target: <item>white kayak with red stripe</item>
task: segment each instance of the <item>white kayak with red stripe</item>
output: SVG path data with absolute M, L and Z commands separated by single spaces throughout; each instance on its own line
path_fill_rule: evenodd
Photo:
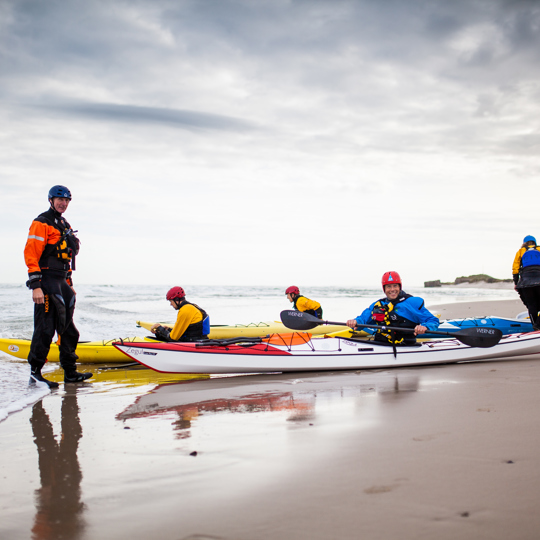
M 205 373 L 212 374 L 313 371 L 385 368 L 476 361 L 489 361 L 521 358 L 540 359 L 540 332 L 510 335 L 502 338 L 497 345 L 487 348 L 470 347 L 455 339 L 430 340 L 414 346 L 397 346 L 395 354 L 392 347 L 374 342 L 339 338 L 313 338 L 307 333 L 299 332 L 286 335 L 275 335 L 258 343 L 245 343 L 221 345 L 206 343 L 150 343 L 114 343 L 115 347 L 132 359 L 149 368 L 166 373 Z

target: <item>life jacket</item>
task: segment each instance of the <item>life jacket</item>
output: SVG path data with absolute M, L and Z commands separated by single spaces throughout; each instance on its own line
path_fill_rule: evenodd
M 303 311 L 306 313 L 316 317 L 320 319 L 322 319 L 322 317 L 323 311 L 321 306 L 319 304 L 319 307 L 315 309 L 310 309 Z M 297 303 L 300 298 L 307 298 L 302 295 L 297 295 L 293 302 L 294 310 L 299 311 L 298 306 L 297 308 Z
M 42 270 L 49 270 L 67 272 L 71 269 L 75 270 L 75 258 L 79 251 L 80 242 L 68 222 L 51 208 L 37 217 L 34 221 L 40 222 L 52 227 L 60 232 L 60 239 L 54 244 L 47 244 L 39 260 L 39 265 Z
M 523 254 L 521 258 L 521 267 L 526 268 L 532 266 L 540 266 L 540 252 L 536 246 L 529 246 Z
M 179 310 L 185 305 L 189 304 L 195 307 L 200 312 L 202 316 L 202 320 L 196 323 L 190 324 L 182 336 L 182 341 L 195 341 L 201 339 L 206 339 L 208 334 L 210 330 L 209 325 L 209 318 L 207 313 L 201 308 L 197 305 L 184 300 L 181 304 Z
M 516 257 L 513 268 L 514 274 L 513 273 L 514 282 L 519 290 L 530 287 L 536 287 L 540 286 L 540 252 L 538 246 L 529 246 L 531 247 L 521 249 Z M 517 275 L 516 272 L 516 262 L 520 253 L 519 268 Z
M 415 328 L 418 324 L 399 315 L 396 310 L 396 305 L 413 296 L 401 291 L 396 300 L 386 302 L 386 298 L 380 300 L 376 302 L 372 310 L 371 318 L 375 321 L 377 325 L 410 328 Z M 396 345 L 416 344 L 416 339 L 414 335 L 393 330 L 377 330 L 374 340 L 389 343 Z

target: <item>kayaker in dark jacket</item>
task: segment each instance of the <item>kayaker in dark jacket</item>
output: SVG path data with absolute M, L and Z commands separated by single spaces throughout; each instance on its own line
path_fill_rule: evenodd
M 73 321 L 76 294 L 73 288 L 72 272 L 79 247 L 79 242 L 70 225 L 62 215 L 67 209 L 72 199 L 70 190 L 64 186 L 55 185 L 48 192 L 49 209 L 34 219 L 30 227 L 24 253 L 29 278 L 26 284 L 31 291 L 34 304 L 34 329 L 28 361 L 31 367 L 30 383 L 45 383 L 52 388 L 59 387 L 58 383 L 45 379 L 41 373 L 46 361 L 55 332 L 59 338 L 59 359 L 64 372 L 64 383 L 82 382 L 91 377 L 93 373 L 80 373 L 76 371 L 77 349 L 79 333 Z
M 512 270 L 515 289 L 518 293 L 523 303 L 527 307 L 533 328 L 536 330 L 540 329 L 539 313 L 540 309 L 540 249 L 537 245 L 535 237 L 528 235 L 524 239 L 521 247 L 516 254 L 514 261 Z
M 393 271 L 384 273 L 382 280 L 382 286 L 386 296 L 370 305 L 360 316 L 347 321 L 347 325 L 354 329 L 358 325 L 374 325 L 400 327 L 414 329 L 414 332 L 384 331 L 385 330 L 364 329 L 367 333 L 375 333 L 374 340 L 389 343 L 393 345 L 407 345 L 416 343 L 416 335 L 420 335 L 429 330 L 436 330 L 439 325 L 439 320 L 425 308 L 423 299 L 403 292 L 401 279 L 398 273 Z

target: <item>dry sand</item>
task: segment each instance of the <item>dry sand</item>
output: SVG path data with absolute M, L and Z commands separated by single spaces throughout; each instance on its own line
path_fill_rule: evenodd
M 540 424 L 536 409 L 540 402 L 540 362 L 526 360 L 375 371 L 251 376 L 136 387 L 103 383 L 68 386 L 0 423 L 0 539 L 48 538 L 197 540 L 316 539 L 539 539 L 540 517 L 536 504 L 540 497 Z
M 476 317 L 494 316 L 514 318 L 520 313 L 526 311 L 526 308 L 520 299 L 514 300 L 484 301 L 461 303 L 455 303 L 427 306 L 432 313 L 439 315 L 441 319 Z

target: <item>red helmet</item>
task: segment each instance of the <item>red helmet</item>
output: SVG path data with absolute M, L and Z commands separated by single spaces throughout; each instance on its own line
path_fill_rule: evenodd
M 400 288 L 402 288 L 402 284 L 401 279 L 398 273 L 394 271 L 389 271 L 384 274 L 382 278 L 382 287 L 384 292 L 384 289 L 385 285 L 392 284 L 396 284 L 396 283 L 400 285 Z
M 299 288 L 295 286 L 291 286 L 286 289 L 285 294 L 294 294 L 299 295 L 300 293 Z
M 169 302 L 170 301 L 174 299 L 182 299 L 185 297 L 185 293 L 182 287 L 174 286 L 176 287 L 172 287 L 167 293 L 166 298 Z

